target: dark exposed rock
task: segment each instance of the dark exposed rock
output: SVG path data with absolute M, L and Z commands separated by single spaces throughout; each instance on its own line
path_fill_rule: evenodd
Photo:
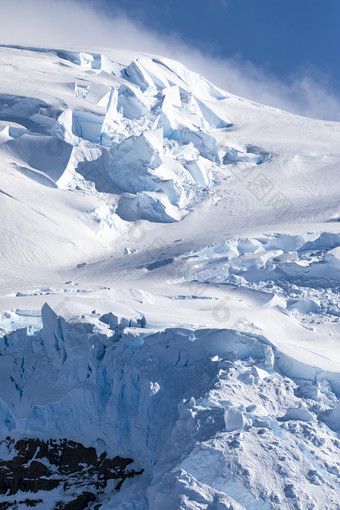
M 0 503 L 0 510 L 7 510 L 14 506 L 13 505 L 12 503 L 2 502 L 4 503 Z
M 89 492 L 85 492 L 81 494 L 75 499 L 66 503 L 62 502 L 58 502 L 55 507 L 55 510 L 82 510 L 86 509 L 89 503 L 92 502 L 96 501 L 96 497 L 93 493 Z
M 18 507 L 18 505 L 25 505 L 25 507 L 30 508 L 34 507 L 41 503 L 43 503 L 43 499 L 35 499 L 33 500 L 28 498 L 22 501 L 18 501 L 14 500 L 14 502 L 6 502 L 0 503 L 0 510 L 8 510 L 6 509 L 16 510 Z
M 26 507 L 34 507 L 38 505 L 39 503 L 43 503 L 43 501 L 42 499 L 34 500 L 29 499 L 25 499 L 22 503 L 26 505 Z
M 79 443 L 65 439 L 44 441 L 32 438 L 15 441 L 9 437 L 0 442 L 0 446 L 7 446 L 8 453 L 6 460 L 0 459 L 0 492 L 1 496 L 0 510 L 13 509 L 17 507 L 17 502 L 10 501 L 6 502 L 4 496 L 16 495 L 20 490 L 24 493 L 36 493 L 40 491 L 50 491 L 61 486 L 65 494 L 65 500 L 58 503 L 56 509 L 65 510 L 63 509 L 81 510 L 86 508 L 90 502 L 96 501 L 98 495 L 103 493 L 107 485 L 108 480 L 116 480 L 115 490 L 119 490 L 126 479 L 142 473 L 143 472 L 127 468 L 133 461 L 132 459 L 118 457 L 108 458 L 106 451 L 99 456 L 94 447 L 86 447 Z M 36 505 L 40 501 L 27 498 L 24 503 L 27 507 Z M 82 488 L 83 492 L 74 494 L 74 488 Z

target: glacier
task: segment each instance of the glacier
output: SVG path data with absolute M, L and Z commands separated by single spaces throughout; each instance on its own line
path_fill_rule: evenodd
M 337 464 L 328 465 L 329 454 L 314 451 L 320 445 L 336 457 L 339 444 L 334 414 L 326 410 L 338 399 L 340 378 L 333 380 L 334 374 L 325 372 L 319 375 L 320 382 L 315 382 L 307 367 L 301 386 L 285 375 L 291 370 L 289 360 L 263 338 L 231 330 L 222 330 L 171 328 L 154 332 L 146 327 L 145 321 L 119 318 L 111 313 L 103 316 L 92 314 L 91 322 L 72 320 L 68 322 L 56 315 L 48 305 L 42 307 L 43 328 L 32 334 L 26 329 L 20 329 L 4 336 L 0 359 L 2 396 L 1 401 L 1 419 L 2 435 L 16 438 L 37 436 L 44 441 L 65 437 L 95 446 L 97 450 L 133 459 L 137 470 L 143 469 L 143 481 L 150 484 L 141 501 L 132 503 L 132 508 L 182 508 L 186 499 L 198 508 L 205 508 L 202 501 L 219 503 L 222 508 L 280 508 L 290 484 L 299 494 L 299 505 L 307 505 L 311 495 L 317 500 L 327 500 L 329 505 L 337 505 Z M 120 497 L 109 494 L 101 497 L 103 508 L 126 508 Z M 271 463 L 272 468 L 262 480 L 258 475 L 264 460 Z M 180 486 L 184 476 L 197 484 L 196 490 Z M 293 473 L 309 469 L 307 479 L 294 481 Z M 202 489 L 202 483 L 211 488 L 208 492 Z M 276 480 L 278 472 L 288 474 Z M 171 489 L 172 496 L 169 500 L 167 492 Z
M 52 49 L 1 45 L 0 50 L 0 258 L 0 504 L 7 508 L 95 508 L 127 510 L 177 510 L 340 509 L 340 448 L 340 305 L 339 123 L 304 118 L 229 94 L 179 63 L 159 56 L 114 49 Z

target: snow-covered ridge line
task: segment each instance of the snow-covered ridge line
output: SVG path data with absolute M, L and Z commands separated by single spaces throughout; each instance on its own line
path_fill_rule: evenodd
M 231 208 L 253 209 L 267 201 L 274 214 L 290 215 L 296 205 L 289 193 L 281 188 L 283 177 L 277 184 L 275 174 L 277 168 L 287 165 L 289 172 L 304 161 L 305 155 L 295 154 L 293 158 L 282 156 L 289 131 L 292 137 L 301 132 L 304 121 L 312 128 L 310 144 L 315 146 L 316 156 L 307 165 L 315 166 L 326 139 L 332 140 L 337 131 L 336 124 L 327 124 L 320 138 L 321 124 L 250 103 L 225 93 L 195 73 L 189 71 L 179 62 L 121 51 L 93 52 L 11 47 L 1 47 L 0 65 L 8 66 L 8 61 L 16 61 L 16 66 L 9 66 L 8 79 L 0 86 L 0 156 L 5 165 L 6 188 L 3 196 L 16 199 L 21 208 L 30 207 L 29 196 L 37 193 L 50 198 L 49 203 L 59 200 L 58 208 L 66 215 L 71 215 L 64 207 L 63 190 L 72 191 L 78 203 L 75 209 L 86 213 L 81 218 L 99 242 L 105 244 L 125 234 L 133 221 L 140 220 L 151 222 L 170 223 L 179 221 L 202 201 L 213 200 L 217 204 L 222 195 L 229 198 Z M 260 132 L 265 132 L 265 143 L 259 143 L 251 132 L 245 136 L 242 130 L 252 124 L 261 124 Z M 266 132 L 274 132 L 272 139 L 277 140 L 275 116 L 279 116 L 284 134 L 282 147 L 268 139 Z M 227 190 L 232 177 L 238 179 L 245 192 L 244 197 Z M 46 258 L 44 253 L 39 257 L 26 246 L 17 257 L 30 257 L 40 263 Z M 326 212 L 319 212 L 332 222 L 338 217 L 332 203 L 328 200 Z M 3 245 L 4 257 L 7 261 L 16 256 Z M 13 176 L 24 184 L 14 193 L 10 193 L 16 188 Z M 84 210 L 83 202 L 92 198 L 92 208 Z M 37 224 L 36 214 L 47 214 L 38 207 L 31 221 Z M 72 214 L 74 232 L 79 219 Z M 51 223 L 37 227 L 49 231 Z M 60 218 L 49 218 L 59 226 Z M 78 244 L 84 244 L 84 238 L 79 235 Z M 298 183 L 297 189 L 306 189 Z M 25 86 L 21 85 L 25 76 Z
M 213 134 L 213 129 L 225 129 L 233 125 L 218 116 L 201 98 L 216 102 L 224 99 L 219 90 L 202 78 L 188 71 L 181 64 L 142 57 L 138 58 L 126 66 L 113 61 L 101 54 L 59 50 L 50 52 L 43 49 L 42 54 L 55 55 L 69 67 L 80 67 L 82 77 L 74 83 L 74 98 L 55 99 L 52 106 L 45 92 L 35 90 L 35 97 L 0 94 L 0 120 L 16 123 L 1 130 L 2 150 L 6 156 L 25 162 L 25 174 L 47 186 L 69 187 L 79 173 L 101 192 L 122 194 L 116 213 L 125 220 L 146 219 L 150 221 L 178 221 L 183 215 L 185 207 L 196 201 L 195 194 L 212 183 L 212 170 L 230 153 L 234 161 L 239 151 L 233 148 L 220 147 Z M 189 90 L 195 82 L 195 97 Z M 38 48 L 30 50 L 39 53 Z

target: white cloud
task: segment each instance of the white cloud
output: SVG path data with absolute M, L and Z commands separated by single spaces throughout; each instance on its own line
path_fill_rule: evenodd
M 325 79 L 308 70 L 290 78 L 287 82 L 283 82 L 252 64 L 239 58 L 219 59 L 211 55 L 205 54 L 185 44 L 178 35 L 159 33 L 143 26 L 136 20 L 128 19 L 122 11 L 117 11 L 110 16 L 95 3 L 79 3 L 81 1 L 49 0 L 0 0 L 0 44 L 23 44 L 50 47 L 76 47 L 84 49 L 92 47 L 118 47 L 159 54 L 179 60 L 187 66 L 205 76 L 217 85 L 230 92 L 256 101 L 303 115 L 330 120 L 340 120 L 340 98 L 330 91 Z

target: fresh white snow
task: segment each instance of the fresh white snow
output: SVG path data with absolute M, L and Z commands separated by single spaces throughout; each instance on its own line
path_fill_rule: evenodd
M 1 46 L 0 53 L 0 428 L 3 437 L 67 438 L 115 455 L 131 457 L 144 474 L 125 482 L 119 492 L 109 488 L 99 498 L 103 509 L 145 510 L 300 509 L 336 510 L 340 508 L 340 295 L 340 124 L 300 117 L 232 96 L 170 59 L 120 50 L 69 50 Z M 36 508 L 51 508 L 57 496 L 39 494 L 46 502 Z

